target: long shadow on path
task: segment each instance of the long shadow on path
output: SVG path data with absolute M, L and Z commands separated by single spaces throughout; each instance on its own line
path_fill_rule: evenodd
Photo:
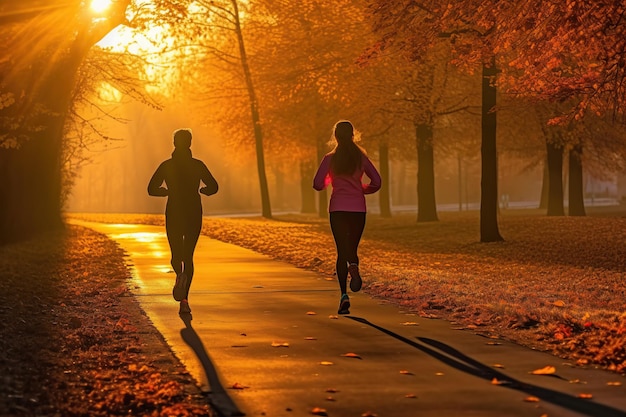
M 579 413 L 594 417 L 600 416 L 605 417 L 626 417 L 626 412 L 605 405 L 592 402 L 586 399 L 582 399 L 560 392 L 519 381 L 469 357 L 456 349 L 444 343 L 429 338 L 417 337 L 419 343 L 373 323 L 364 318 L 352 316 L 345 317 L 372 327 L 427 354 L 451 367 L 477 377 L 490 381 L 495 378 L 506 383 L 500 386 L 521 391 L 545 401 Z
M 191 325 L 192 314 L 180 314 L 180 318 L 184 322 L 185 326 L 180 332 L 182 339 L 193 349 L 201 363 L 205 372 L 211 390 L 209 396 L 210 403 L 221 416 L 245 416 L 245 413 L 239 410 L 224 388 L 219 379 L 218 373 L 211 359 L 198 335 Z

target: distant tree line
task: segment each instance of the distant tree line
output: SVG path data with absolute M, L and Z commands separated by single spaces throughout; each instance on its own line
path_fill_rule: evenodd
M 262 216 L 272 218 L 267 160 L 276 175 L 300 176 L 302 211 L 326 215 L 327 194 L 314 195 L 310 182 L 319 160 L 328 150 L 332 124 L 339 119 L 351 119 L 363 133 L 363 144 L 379 165 L 384 181 L 379 201 L 381 216 L 391 216 L 389 160 L 417 160 L 417 221 L 436 221 L 435 170 L 437 155 L 481 155 L 481 242 L 502 241 L 498 225 L 498 156 L 507 151 L 545 168 L 543 200 L 547 215 L 564 215 L 563 168 L 568 166 L 568 215 L 585 215 L 583 174 L 622 170 L 624 165 L 625 11 L 622 2 L 571 0 L 560 2 L 473 0 L 442 2 L 435 0 L 369 0 L 366 4 L 352 0 L 322 1 L 156 0 L 148 6 L 117 0 L 104 16 L 94 16 L 83 1 L 28 1 L 3 5 L 0 31 L 2 52 L 0 98 L 0 168 L 4 179 L 0 186 L 0 244 L 61 226 L 62 203 L 72 180 L 72 161 L 80 157 L 80 148 L 95 138 L 109 140 L 81 112 L 97 91 L 99 81 L 107 81 L 125 95 L 154 107 L 159 102 L 146 86 L 144 57 L 125 52 L 112 53 L 93 46 L 119 23 L 154 37 L 152 28 L 160 27 L 161 65 L 177 75 L 171 88 L 180 98 L 204 107 L 202 122 L 214 126 L 226 140 L 228 158 L 254 158 L 257 168 Z

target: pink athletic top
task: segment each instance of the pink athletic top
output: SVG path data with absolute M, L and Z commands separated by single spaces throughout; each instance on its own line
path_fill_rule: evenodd
M 365 194 L 369 194 L 374 193 L 380 189 L 381 185 L 381 178 L 378 172 L 372 163 L 366 155 L 362 156 L 361 170 L 356 170 L 352 176 L 342 175 L 334 176 L 330 170 L 330 164 L 333 154 L 332 152 L 325 155 L 318 169 L 313 182 L 313 188 L 318 191 L 325 189 L 330 183 L 332 186 L 332 191 L 329 206 L 329 212 L 339 211 L 358 212 L 367 212 L 366 205 Z M 362 177 L 364 172 L 370 180 L 369 184 L 362 184 Z

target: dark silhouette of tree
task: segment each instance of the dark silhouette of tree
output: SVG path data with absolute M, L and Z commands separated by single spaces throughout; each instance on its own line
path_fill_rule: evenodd
M 389 159 L 389 145 L 385 142 L 379 142 L 379 169 L 382 181 L 382 185 L 379 194 L 379 205 L 381 217 L 389 218 L 392 217 L 390 191 L 390 175 L 391 177 Z
M 124 13 L 129 1 L 117 1 L 103 18 L 92 15 L 83 2 L 53 2 L 24 1 L 3 5 L 1 36 L 4 40 L 2 47 L 3 56 L 8 57 L 0 66 L 4 89 L 1 94 L 4 98 L 0 113 L 3 134 L 0 140 L 0 172 L 3 178 L 0 188 L 0 243 L 22 239 L 44 231 L 62 227 L 61 211 L 62 195 L 61 156 L 67 116 L 71 106 L 77 72 L 91 47 L 113 28 L 126 21 Z
M 483 78 L 482 85 L 482 130 L 481 153 L 482 164 L 481 169 L 481 194 L 480 217 L 480 228 L 481 242 L 492 242 L 504 240 L 500 235 L 497 222 L 498 198 L 498 189 L 497 182 L 498 176 L 496 142 L 497 126 L 497 121 L 495 109 L 497 99 L 496 88 L 494 84 L 497 71 L 493 58 L 491 63 L 483 64 L 482 74 Z
M 497 177 L 496 129 L 496 117 L 495 113 L 496 97 L 495 79 L 497 72 L 494 49 L 489 43 L 489 35 L 496 27 L 494 13 L 484 6 L 491 2 L 472 1 L 449 3 L 447 8 L 435 1 L 424 1 L 410 0 L 399 2 L 387 2 L 381 1 L 371 1 L 371 8 L 374 19 L 374 28 L 380 35 L 380 42 L 372 48 L 372 55 L 376 56 L 382 50 L 392 47 L 403 51 L 414 60 L 420 59 L 437 44 L 439 38 L 449 38 L 454 56 L 469 69 L 479 64 L 483 67 L 482 140 L 481 152 L 482 160 L 481 201 L 481 242 L 502 241 L 497 222 L 498 204 Z M 484 13 L 475 13 L 479 5 Z
M 571 216 L 585 216 L 586 214 L 584 202 L 584 186 L 583 177 L 582 154 L 582 145 L 578 144 L 569 150 L 569 176 L 568 199 L 568 214 Z
M 438 220 L 435 196 L 434 154 L 433 146 L 432 142 L 433 138 L 432 124 L 418 124 L 415 129 L 416 130 L 418 170 L 417 194 L 418 198 L 418 222 L 434 221 Z
M 563 200 L 563 181 L 562 177 L 563 167 L 563 145 L 556 140 L 548 139 L 546 141 L 548 176 L 548 197 L 547 216 L 562 216 L 565 214 Z
M 193 13 L 189 13 L 184 20 L 187 45 L 182 41 L 182 47 L 192 51 L 198 59 L 189 70 L 190 78 L 183 84 L 195 90 L 197 100 L 218 102 L 217 108 L 221 108 L 220 119 L 215 121 L 235 139 L 245 143 L 248 130 L 242 127 L 243 113 L 241 106 L 247 106 L 247 117 L 252 128 L 261 203 L 261 215 L 266 218 L 272 218 L 272 213 L 266 167 L 265 148 L 264 144 L 265 136 L 261 111 L 261 101 L 255 81 L 248 49 L 246 21 L 241 20 L 244 14 L 248 22 L 252 17 L 247 10 L 240 10 L 243 3 L 235 0 L 210 1 L 200 0 L 194 2 Z M 244 86 L 245 99 L 238 93 Z M 207 77 L 208 71 L 217 76 Z

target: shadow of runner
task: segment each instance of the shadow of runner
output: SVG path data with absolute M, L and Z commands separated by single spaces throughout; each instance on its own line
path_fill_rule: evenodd
M 222 385 L 219 379 L 218 373 L 209 356 L 201 340 L 191 324 L 192 316 L 190 313 L 181 313 L 180 317 L 186 326 L 180 332 L 182 338 L 195 352 L 202 365 L 208 380 L 210 388 L 209 399 L 211 404 L 220 416 L 245 416 L 245 413 L 239 410 Z
M 490 381 L 495 378 L 506 383 L 499 386 L 525 392 L 542 400 L 592 417 L 626 417 L 626 412 L 614 408 L 609 406 L 593 402 L 587 399 L 581 399 L 564 393 L 518 381 L 511 377 L 469 357 L 456 349 L 444 343 L 428 338 L 418 337 L 419 343 L 373 323 L 364 318 L 352 316 L 345 316 L 347 318 L 372 327 L 427 354 L 451 367 L 477 377 Z

